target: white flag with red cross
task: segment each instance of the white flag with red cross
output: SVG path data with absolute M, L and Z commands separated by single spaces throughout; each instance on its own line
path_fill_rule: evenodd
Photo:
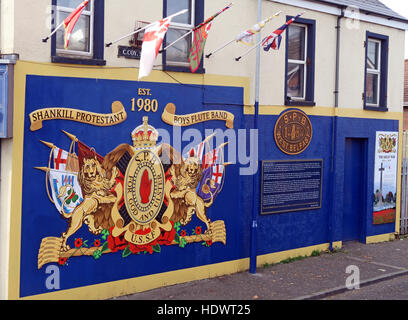
M 150 74 L 164 38 L 170 25 L 170 23 L 173 17 L 186 13 L 189 10 L 185 9 L 178 12 L 151 24 L 146 27 L 143 40 L 141 56 L 139 68 L 139 74 L 138 79 L 148 76 Z
M 171 21 L 171 16 L 158 21 L 150 27 L 147 28 L 144 35 L 140 63 L 139 74 L 138 79 L 148 76 L 150 74 L 159 51 L 165 35 L 167 31 Z
M 62 149 L 55 147 L 53 150 L 54 161 L 53 159 L 54 167 L 54 169 L 58 170 L 62 170 L 65 171 L 66 169 L 67 160 L 68 156 L 68 152 Z
M 213 165 L 212 170 L 212 179 L 215 183 L 217 185 L 221 184 L 223 176 L 224 168 L 225 167 L 221 164 L 215 164 L 217 165 Z

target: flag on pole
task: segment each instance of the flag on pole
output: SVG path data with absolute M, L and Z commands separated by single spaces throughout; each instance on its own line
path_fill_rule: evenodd
M 293 23 L 299 17 L 304 14 L 303 13 L 299 14 L 285 23 L 287 24 L 285 24 L 276 30 L 269 36 L 263 39 L 262 46 L 263 46 L 265 51 L 269 51 L 271 48 L 275 50 L 279 50 L 281 44 L 282 38 L 282 33 L 286 30 L 289 25 Z
M 69 44 L 70 37 L 73 29 L 83 11 L 88 4 L 90 0 L 85 0 L 65 18 L 63 23 L 65 31 L 64 44 L 64 48 L 67 49 Z
M 151 72 L 155 60 L 157 56 L 166 33 L 170 24 L 172 18 L 171 16 L 158 21 L 150 26 L 151 27 L 146 28 L 143 40 L 141 56 L 140 62 L 140 66 L 138 79 L 148 76 Z
M 53 150 L 53 155 L 54 169 L 59 170 L 66 170 L 67 161 L 68 157 L 68 152 L 64 150 L 57 147 L 56 146 Z
M 250 28 L 242 32 L 238 35 L 237 35 L 235 40 L 236 42 L 240 42 L 247 45 L 253 45 L 254 43 L 254 35 L 262 30 L 266 24 L 268 22 L 274 18 L 274 16 L 272 16 L 268 18 L 261 21 L 254 25 Z
M 211 27 L 211 21 L 219 15 L 231 7 L 232 3 L 230 4 L 194 28 L 193 29 L 194 34 L 192 46 L 190 52 L 189 58 L 190 68 L 193 73 L 197 70 L 200 64 L 205 45 L 208 35 L 208 33 Z
M 76 173 L 68 172 L 61 170 L 50 169 L 49 174 L 49 179 L 51 187 L 52 192 L 52 198 L 57 209 L 61 213 L 62 211 L 66 214 L 72 213 L 77 206 L 83 201 L 82 191 L 78 181 L 78 177 Z
M 211 27 L 211 23 L 202 26 L 201 28 L 194 30 L 193 44 L 192 45 L 189 57 L 190 68 L 193 73 L 198 69 L 202 56 L 204 49 L 205 44 L 208 36 L 208 33 Z
M 215 199 L 222 189 L 225 175 L 224 170 L 225 166 L 222 164 L 216 164 L 209 167 L 203 171 L 202 177 L 199 184 L 197 188 L 197 195 L 202 198 L 203 201 L 207 203 L 215 200 Z
M 184 160 L 185 160 L 190 157 L 194 157 L 199 159 L 200 162 L 204 161 L 203 160 L 205 149 L 207 142 L 206 138 L 205 140 L 204 140 L 194 147 L 191 148 L 188 153 L 183 156 Z

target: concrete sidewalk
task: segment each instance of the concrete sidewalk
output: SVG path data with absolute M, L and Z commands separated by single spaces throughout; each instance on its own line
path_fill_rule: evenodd
M 250 300 L 254 299 L 267 300 L 314 299 L 321 299 L 334 294 L 348 291 L 345 286 L 347 277 L 351 276 L 346 272 L 346 268 L 351 265 L 358 266 L 360 273 L 360 287 L 408 274 L 408 239 L 401 239 L 390 242 L 366 245 L 356 242 L 343 243 L 343 248 L 335 253 L 323 253 L 319 256 L 305 258 L 288 263 L 284 263 L 258 268 L 257 274 L 251 274 L 247 271 L 231 275 L 180 284 L 116 298 L 122 300 Z

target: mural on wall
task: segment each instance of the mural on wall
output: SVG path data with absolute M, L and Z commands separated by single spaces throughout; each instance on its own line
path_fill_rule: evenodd
M 389 223 L 394 223 L 396 218 L 397 186 L 398 150 L 398 132 L 376 132 L 376 138 L 374 184 L 373 207 L 373 224 L 377 225 Z
M 161 252 L 163 246 L 175 245 L 183 248 L 190 243 L 200 243 L 207 248 L 217 241 L 226 245 L 226 233 L 224 220 L 211 221 L 206 214 L 207 209 L 212 206 L 224 183 L 227 163 L 223 162 L 223 144 L 210 151 L 208 141 L 214 136 L 209 136 L 187 154 L 183 155 L 169 144 L 163 143 L 157 146 L 158 131 L 148 123 L 148 117 L 144 116 L 142 124 L 135 128 L 131 134 L 133 145 L 123 143 L 107 154 L 102 156 L 73 134 L 63 131 L 71 141 L 68 151 L 62 149 L 47 141 L 40 141 L 51 148 L 48 167 L 35 167 L 45 172 L 46 176 L 45 186 L 49 198 L 63 219 L 67 221 L 67 229 L 62 231 L 61 237 L 46 237 L 42 239 L 38 254 L 38 269 L 49 263 L 66 264 L 69 258 L 79 256 L 88 256 L 98 259 L 104 254 L 122 251 L 122 258 L 132 254 Z M 90 234 L 98 237 L 91 243 L 80 237 L 76 237 L 76 233 L 84 224 L 88 227 Z M 194 214 L 206 227 L 196 226 L 187 232 L 185 226 L 190 223 Z M 67 243 L 74 240 L 74 248 Z

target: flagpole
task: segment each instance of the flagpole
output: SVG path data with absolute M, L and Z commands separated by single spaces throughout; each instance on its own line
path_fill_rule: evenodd
M 258 42 L 251 48 L 244 53 L 240 56 L 234 59 L 237 61 L 238 61 L 242 58 L 247 55 L 252 51 L 260 46 L 261 44 L 265 39 L 262 39 L 262 40 Z
M 210 58 L 210 56 L 216 53 L 224 48 L 230 44 L 235 41 L 240 41 L 236 38 L 234 39 L 233 39 L 223 45 L 211 53 L 207 55 L 206 54 L 206 58 Z M 269 17 L 269 18 L 265 20 L 265 24 L 266 23 L 273 19 L 274 17 L 278 16 L 283 12 L 281 11 L 278 12 L 274 14 L 275 15 Z
M 110 47 L 111 45 L 124 39 L 130 36 L 138 33 L 152 26 L 158 22 L 156 21 L 154 22 L 149 24 L 144 27 L 141 28 L 126 35 L 105 45 L 106 47 Z M 186 13 L 188 10 L 187 8 L 176 13 L 165 18 L 165 19 L 170 18 Z
M 236 40 L 234 39 L 231 40 L 211 53 L 207 54 L 206 57 L 207 58 L 208 58 L 212 55 L 221 50 Z
M 52 31 L 46 38 L 42 39 L 42 42 L 46 43 L 51 36 L 58 31 L 61 26 L 63 26 L 64 22 L 64 20 L 60 25 L 56 26 L 58 27 Z
M 257 223 L 259 210 L 259 203 L 260 199 L 259 194 L 259 161 L 256 165 L 258 170 L 253 175 L 253 195 L 251 232 L 250 233 L 250 274 L 256 274 L 257 264 L 257 233 L 258 227 Z M 257 46 L 256 64 L 255 81 L 255 88 L 254 119 L 254 130 L 258 131 L 259 113 L 259 101 L 260 79 L 260 47 Z M 260 20 L 262 16 L 262 0 L 258 0 L 258 20 Z M 252 139 L 251 144 L 257 153 L 259 149 L 254 145 L 257 141 L 256 134 Z M 260 31 L 257 35 L 259 41 L 261 37 Z
M 171 44 L 168 45 L 163 49 L 158 52 L 161 53 L 168 49 L 169 47 L 173 46 L 173 45 L 189 35 L 195 30 L 193 29 L 191 30 L 171 43 Z
M 168 48 L 172 46 L 179 41 L 184 38 L 188 36 L 188 35 L 202 27 L 204 25 L 209 23 L 210 22 L 217 16 L 225 10 L 222 10 L 215 14 L 210 21 L 206 21 L 210 19 L 210 18 L 201 23 L 197 26 L 195 27 L 187 33 L 180 37 L 170 44 L 168 45 L 163 49 L 158 52 L 161 53 L 168 49 Z M 227 7 L 234 5 L 232 4 L 234 3 L 230 3 Z

